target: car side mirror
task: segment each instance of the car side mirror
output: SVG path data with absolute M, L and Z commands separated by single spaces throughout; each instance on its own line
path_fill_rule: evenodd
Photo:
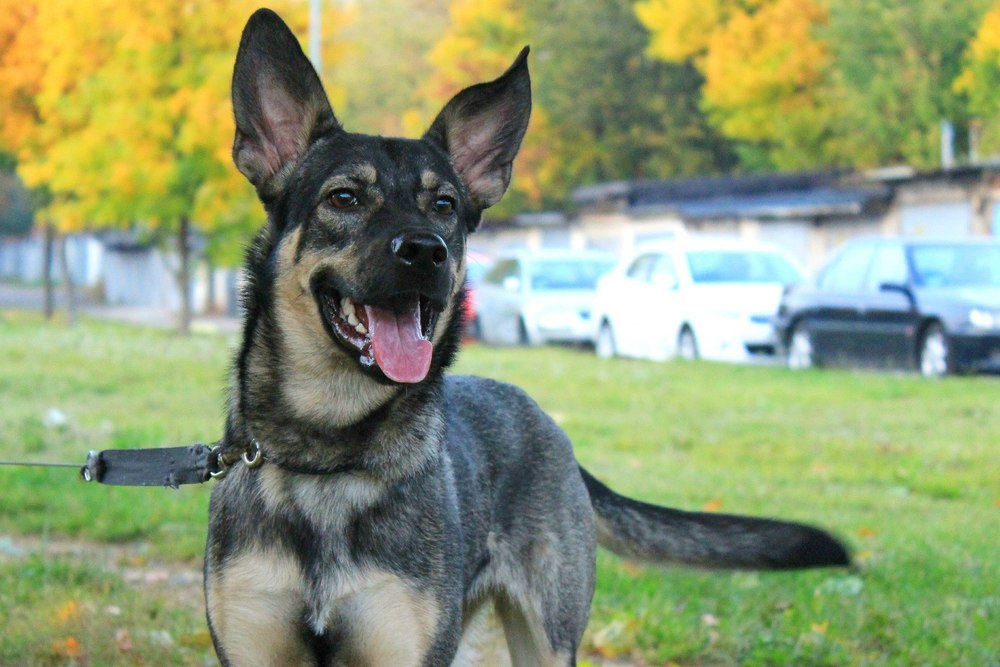
M 911 308 L 916 308 L 916 299 L 910 287 L 904 284 L 898 283 L 885 282 L 879 284 L 879 292 L 892 292 L 902 294 L 907 300 Z
M 521 285 L 521 280 L 516 276 L 507 276 L 502 282 L 502 286 L 504 290 L 512 292 L 519 292 Z

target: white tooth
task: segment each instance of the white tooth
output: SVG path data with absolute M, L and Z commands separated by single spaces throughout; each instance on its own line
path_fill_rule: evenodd
M 347 320 L 350 325 L 356 327 L 360 322 L 353 310 L 348 316 Z
M 355 307 L 353 302 L 349 298 L 345 297 L 341 300 L 341 308 L 345 315 L 351 315 L 355 313 Z
M 356 331 L 361 334 L 367 334 L 367 330 L 365 326 L 359 322 L 358 322 L 355 327 Z

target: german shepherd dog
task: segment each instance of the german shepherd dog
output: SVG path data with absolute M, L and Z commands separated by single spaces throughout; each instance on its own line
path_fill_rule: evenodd
M 424 136 L 414 141 L 345 132 L 296 38 L 275 13 L 259 9 L 244 29 L 234 70 L 235 164 L 256 188 L 269 217 L 247 254 L 243 341 L 236 357 L 223 448 L 238 451 L 258 443 L 263 465 L 236 464 L 212 491 L 205 569 L 207 612 L 214 645 L 223 665 L 313 665 L 442 666 L 452 664 L 470 618 L 486 604 L 495 608 L 515 666 L 574 665 L 594 589 L 596 545 L 644 561 L 727 568 L 784 569 L 848 564 L 846 549 L 817 528 L 773 520 L 676 511 L 619 496 L 578 466 L 566 434 L 519 388 L 486 379 L 444 375 L 458 348 L 467 234 L 476 230 L 482 211 L 498 201 L 510 183 L 511 165 L 527 127 L 531 103 L 526 48 L 500 78 L 462 90 L 445 106 Z

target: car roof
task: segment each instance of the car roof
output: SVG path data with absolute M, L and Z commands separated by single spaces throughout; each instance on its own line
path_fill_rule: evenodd
M 648 242 L 637 246 L 633 256 L 649 252 L 664 252 L 714 250 L 741 250 L 751 252 L 772 251 L 783 252 L 778 246 L 768 243 L 729 237 L 700 237 L 686 236 L 686 237 L 670 240 Z
M 1000 238 L 984 236 L 918 236 L 896 235 L 872 235 L 852 239 L 846 243 L 891 243 L 909 246 L 955 245 L 1000 245 Z
M 510 259 L 516 259 L 524 261 L 532 261 L 552 259 L 609 260 L 614 260 L 614 255 L 609 252 L 590 250 L 540 249 L 542 250 L 524 250 L 511 253 L 505 253 L 498 256 L 497 260 L 500 261 Z

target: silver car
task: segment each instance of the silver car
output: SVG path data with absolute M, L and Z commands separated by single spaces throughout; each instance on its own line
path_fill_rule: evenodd
M 612 255 L 591 251 L 537 251 L 520 253 L 499 258 L 480 286 L 477 318 L 482 339 L 488 343 L 506 345 L 536 345 L 552 342 L 584 342 L 589 340 L 593 329 L 591 318 L 595 286 L 599 278 L 614 266 L 615 260 Z

